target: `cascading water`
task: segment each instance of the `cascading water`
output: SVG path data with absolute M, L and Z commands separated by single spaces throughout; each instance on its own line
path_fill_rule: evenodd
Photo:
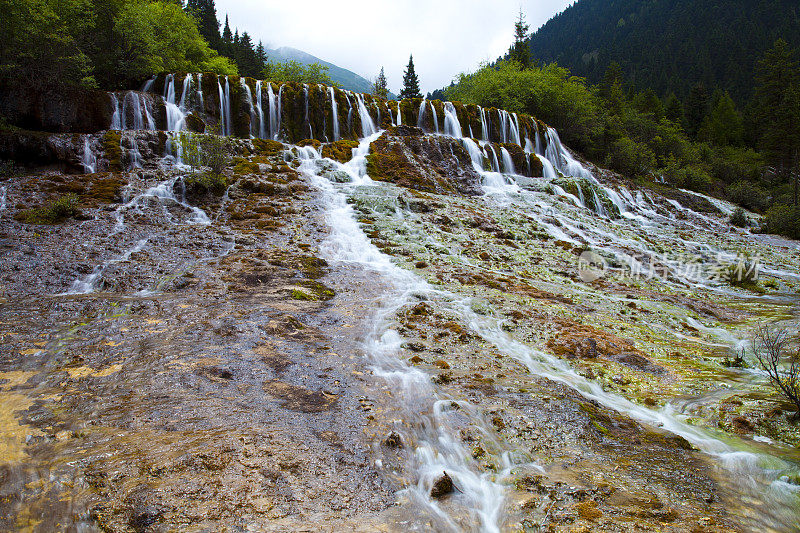
M 516 170 L 512 159 L 510 154 L 505 147 L 501 148 L 501 152 L 503 164 L 503 171 L 508 174 L 516 174 Z
M 356 222 L 353 210 L 346 198 L 331 182 L 320 176 L 317 164 L 320 157 L 313 148 L 307 147 L 300 152 L 302 163 L 299 169 L 325 194 L 326 218 L 332 233 L 321 246 L 322 255 L 330 262 L 357 266 L 385 278 L 393 288 L 371 323 L 375 324 L 363 344 L 374 374 L 384 380 L 403 403 L 397 407 L 403 412 L 405 442 L 413 445 L 414 453 L 409 455 L 410 467 L 416 470 L 418 481 L 404 490 L 412 501 L 426 511 L 435 528 L 441 530 L 457 530 L 476 527 L 485 532 L 498 532 L 504 499 L 504 490 L 501 482 L 511 468 L 509 456 L 503 453 L 503 470 L 499 474 L 479 473 L 479 469 L 462 443 L 451 417 L 455 411 L 449 407 L 452 403 L 435 389 L 427 375 L 409 366 L 399 357 L 403 340 L 392 326 L 393 316 L 417 297 L 428 299 L 438 297 L 437 291 L 409 272 L 398 267 L 371 243 Z M 454 499 L 471 520 L 468 526 L 463 518 L 450 515 L 430 498 L 431 487 L 444 470 L 453 480 L 460 492 Z M 467 402 L 459 402 L 459 413 L 473 413 L 472 424 L 481 429 L 488 426 Z M 362 141 L 358 156 L 365 156 L 370 143 L 379 133 Z M 344 166 L 348 174 L 359 174 L 351 162 Z
M 256 109 L 258 116 L 258 138 L 262 139 L 266 139 L 266 129 L 265 118 L 262 105 L 263 101 L 262 86 L 262 81 L 257 79 L 256 86 Z
M 271 82 L 267 82 L 270 128 L 269 134 L 271 139 L 277 140 L 280 132 L 280 115 L 275 94 L 274 94 Z
M 432 101 L 430 103 L 430 108 L 434 124 L 435 133 L 439 134 L 439 127 L 438 116 L 435 108 Z
M 486 118 L 485 110 L 480 106 L 478 107 L 480 114 L 481 119 L 482 135 L 482 140 L 486 142 L 489 140 L 489 136 Z
M 444 107 L 445 119 L 444 130 L 444 134 L 452 136 L 459 139 L 463 138 L 462 130 L 455 107 L 451 102 L 445 102 Z
M 249 114 L 249 126 L 250 138 L 255 137 L 256 127 L 254 123 L 256 116 L 256 112 L 254 104 L 251 90 L 244 77 L 243 76 L 240 80 L 241 87 L 244 92 L 245 97 L 245 101 L 248 106 Z
M 85 135 L 84 140 L 84 145 L 81 160 L 82 165 L 84 169 L 84 172 L 88 174 L 96 172 L 97 158 L 90 144 L 89 137 Z
M 398 100 L 397 105 L 397 124 L 398 126 L 402 125 L 402 112 L 400 103 Z
M 363 101 L 362 95 L 358 92 L 355 96 L 357 101 L 359 116 L 362 128 L 362 137 L 369 137 L 373 135 L 378 131 Z
M 335 91 L 334 87 L 329 87 L 328 90 L 330 97 L 331 103 L 332 121 L 333 141 L 339 141 L 341 137 L 340 136 L 338 109 L 336 100 L 335 95 Z
M 304 92 L 304 107 L 305 109 L 304 122 L 308 127 L 308 137 L 309 139 L 313 138 L 313 131 L 311 122 L 309 119 L 309 101 L 308 84 L 303 84 Z
M 417 126 L 418 127 L 424 130 L 424 117 L 426 106 L 426 100 L 427 99 L 423 98 L 419 108 Z

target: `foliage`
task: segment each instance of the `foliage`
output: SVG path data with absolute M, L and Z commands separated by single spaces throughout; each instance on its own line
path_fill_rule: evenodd
M 749 221 L 743 208 L 737 207 L 734 211 L 729 217 L 729 221 L 732 225 L 743 228 L 749 226 Z
M 525 18 L 520 7 L 519 17 L 515 24 L 514 42 L 509 50 L 508 55 L 509 59 L 518 63 L 524 68 L 529 68 L 532 63 L 531 53 L 526 41 L 529 35 L 529 25 L 526 23 Z
M 798 346 L 798 339 L 792 339 L 785 329 L 773 328 L 761 325 L 756 331 L 752 342 L 754 355 L 759 364 L 766 374 L 771 384 L 779 394 L 792 403 L 797 410 L 795 416 L 800 416 L 800 346 Z
M 607 165 L 631 177 L 642 176 L 649 172 L 654 166 L 655 160 L 655 156 L 647 146 L 636 142 L 626 137 L 619 139 L 613 144 L 606 161 Z
M 292 82 L 314 84 L 322 84 L 330 86 L 336 86 L 329 74 L 329 67 L 316 63 L 305 65 L 294 60 L 286 62 L 275 62 L 267 61 L 262 72 L 263 79 L 269 81 Z
M 153 74 L 164 71 L 213 71 L 222 74 L 236 74 L 235 65 L 218 56 L 200 35 L 194 19 L 181 9 L 177 2 L 159 0 L 0 0 L 0 73 L 0 77 L 20 88 L 40 91 L 68 86 L 116 88 L 129 86 Z
M 182 160 L 193 169 L 205 168 L 204 172 L 195 174 L 185 180 L 187 184 L 194 183 L 200 184 L 206 188 L 219 189 L 226 185 L 225 170 L 231 165 L 232 148 L 230 139 L 214 134 L 181 133 L 176 139 L 181 148 Z
M 717 89 L 727 90 L 740 107 L 752 96 L 754 66 L 759 58 L 773 43 L 776 37 L 783 36 L 794 47 L 800 46 L 800 20 L 797 16 L 797 2 L 793 0 L 729 0 L 722 2 L 695 0 L 676 1 L 606 0 L 579 0 L 548 22 L 532 35 L 529 44 L 533 56 L 544 63 L 555 62 L 594 83 L 599 83 L 610 64 L 616 61 L 621 67 L 621 71 L 637 92 L 651 88 L 660 96 L 673 92 L 683 100 L 694 85 L 701 83 L 712 93 Z
M 55 224 L 63 221 L 69 218 L 80 215 L 81 212 L 78 206 L 78 197 L 74 194 L 69 194 L 57 198 L 49 203 L 42 206 L 24 211 L 18 214 L 16 218 L 27 224 Z
M 405 99 L 422 98 L 420 91 L 418 75 L 415 73 L 415 69 L 413 61 L 413 55 L 411 55 L 403 79 L 403 88 L 399 95 L 399 99 Z
M 380 72 L 373 84 L 372 93 L 377 97 L 385 99 L 387 98 L 389 93 L 386 79 L 383 66 L 380 71 Z
M 784 235 L 793 239 L 800 239 L 800 206 L 784 205 L 773 205 L 766 212 L 762 230 L 766 232 Z

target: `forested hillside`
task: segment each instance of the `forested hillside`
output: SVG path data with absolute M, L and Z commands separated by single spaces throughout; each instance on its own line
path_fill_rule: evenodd
M 673 92 L 682 98 L 700 81 L 709 89 L 718 88 L 728 91 L 740 105 L 753 94 L 753 75 L 756 62 L 779 37 L 796 47 L 800 44 L 800 5 L 794 0 L 581 0 L 553 18 L 531 36 L 529 43 L 534 62 L 555 62 L 594 83 L 599 82 L 610 64 L 616 61 L 622 68 L 623 75 L 637 89 L 653 88 L 661 97 Z

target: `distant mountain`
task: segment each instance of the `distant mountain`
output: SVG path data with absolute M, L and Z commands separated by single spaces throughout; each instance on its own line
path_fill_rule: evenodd
M 369 80 L 350 71 L 316 57 L 303 51 L 290 47 L 281 47 L 276 49 L 268 49 L 267 54 L 269 58 L 275 61 L 285 62 L 293 60 L 305 65 L 314 63 L 318 63 L 329 68 L 329 73 L 333 81 L 341 85 L 342 89 L 347 89 L 355 92 L 368 93 L 372 91 L 372 84 Z M 396 96 L 390 92 L 389 98 L 395 100 Z
M 682 98 L 695 83 L 702 82 L 709 88 L 727 89 L 740 103 L 751 97 L 754 65 L 777 38 L 784 38 L 794 47 L 800 46 L 800 3 L 796 0 L 579 0 L 559 15 L 555 16 L 530 37 L 529 44 L 535 61 L 554 62 L 595 83 L 600 81 L 608 65 L 613 61 L 620 64 L 626 77 L 637 89 L 652 88 L 663 96 L 673 91 Z

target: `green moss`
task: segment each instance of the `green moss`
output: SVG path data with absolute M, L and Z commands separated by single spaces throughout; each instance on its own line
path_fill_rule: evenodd
M 323 145 L 321 155 L 326 158 L 332 159 L 341 163 L 345 163 L 353 158 L 353 149 L 357 148 L 359 144 L 359 141 L 349 140 L 341 140 L 336 142 Z
M 121 132 L 110 130 L 103 135 L 102 144 L 105 156 L 108 161 L 110 170 L 122 170 L 122 150 L 120 145 L 121 141 Z
M 206 129 L 206 124 L 200 117 L 193 113 L 191 113 L 186 116 L 185 124 L 188 131 L 198 133 L 204 133 Z
M 58 198 L 40 207 L 27 210 L 21 212 L 16 215 L 16 219 L 27 224 L 56 224 L 81 214 L 78 204 L 78 197 L 72 193 Z
M 258 164 L 247 160 L 242 158 L 237 158 L 234 162 L 234 166 L 233 171 L 234 175 L 239 176 L 250 174 L 257 174 L 260 172 L 260 168 Z
M 315 139 L 305 139 L 296 143 L 297 146 L 303 147 L 307 146 L 311 146 L 318 150 L 322 144 L 319 140 Z
M 253 139 L 252 141 L 256 154 L 264 156 L 274 156 L 283 152 L 285 148 L 282 143 L 269 139 Z

